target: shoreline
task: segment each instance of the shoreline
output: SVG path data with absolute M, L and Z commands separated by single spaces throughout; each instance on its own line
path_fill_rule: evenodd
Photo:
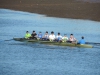
M 62 1 L 54 0 L 56 1 L 51 0 L 50 2 L 45 0 L 41 1 L 41 0 L 36 1 L 38 0 L 29 0 L 31 1 L 23 0 L 19 0 L 15 1 L 11 0 L 7 1 L 1 0 L 0 3 L 0 8 L 7 9 L 17 10 L 20 11 L 24 11 L 28 12 L 41 14 L 52 17 L 66 18 L 79 19 L 83 19 L 87 20 L 100 21 L 100 11 L 99 6 L 100 8 L 100 3 L 96 3 L 80 2 L 72 0 L 66 0 L 68 1 L 64 0 L 60 0 Z

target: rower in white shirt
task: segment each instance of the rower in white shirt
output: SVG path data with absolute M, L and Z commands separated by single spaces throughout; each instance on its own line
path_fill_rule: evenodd
M 58 31 L 58 35 L 56 37 L 56 41 L 58 42 L 62 41 L 62 37 Z
M 45 34 L 42 38 L 42 40 L 49 40 L 49 37 L 48 32 L 47 30 Z
M 53 30 L 49 36 L 49 39 L 50 41 L 54 41 L 55 40 L 55 36 Z

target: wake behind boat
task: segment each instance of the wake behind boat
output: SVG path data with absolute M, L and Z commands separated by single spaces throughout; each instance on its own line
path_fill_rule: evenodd
M 31 39 L 19 38 L 13 38 L 13 40 L 17 41 L 26 42 L 24 41 L 29 42 L 35 42 L 33 43 L 37 42 L 36 43 L 44 44 L 53 45 L 64 46 L 77 47 L 92 48 L 93 48 L 93 46 L 88 44 L 77 44 L 66 42 L 61 42 L 51 41 L 39 40 Z

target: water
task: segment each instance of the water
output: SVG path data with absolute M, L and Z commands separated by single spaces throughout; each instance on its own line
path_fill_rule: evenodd
M 88 20 L 72 19 L 68 19 L 51 17 L 47 17 L 44 15 L 42 15 L 25 12 L 16 11 L 4 9 L 0 9 L 0 75 L 100 75 L 100 44 L 91 44 L 95 47 L 93 48 L 83 48 L 71 47 L 55 46 L 39 44 L 30 43 L 24 42 L 20 42 L 12 40 L 9 39 L 12 39 L 14 37 L 24 37 L 25 33 L 27 30 L 31 33 L 34 30 L 38 33 L 40 30 L 44 35 L 45 31 L 49 31 L 49 35 L 51 31 L 55 31 L 56 36 L 59 31 L 61 34 L 62 35 L 66 33 L 69 38 L 69 36 L 72 32 L 76 38 L 77 39 L 79 40 L 81 36 L 84 36 L 86 41 L 89 42 L 100 42 L 99 37 L 100 39 L 100 22 L 92 21 Z M 9 40 L 10 41 L 5 41 L 5 40 Z

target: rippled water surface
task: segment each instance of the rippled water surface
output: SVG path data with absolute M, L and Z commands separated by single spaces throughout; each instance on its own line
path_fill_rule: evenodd
M 100 39 L 99 41 L 100 35 L 100 22 L 92 21 L 88 20 L 72 19 L 68 19 L 51 17 L 47 17 L 44 15 L 35 14 L 26 12 L 15 11 L 11 10 L 4 9 L 0 9 L 0 75 L 100 75 L 100 44 L 90 44 L 94 46 L 94 48 L 85 48 L 69 47 L 57 46 L 40 44 L 36 43 L 20 42 L 12 40 L 13 37 L 24 37 L 25 33 L 27 30 L 31 33 L 34 30 L 38 33 L 40 30 L 44 35 L 45 31 L 48 31 L 50 35 L 51 30 L 52 31 L 56 32 L 55 33 L 56 36 L 59 31 L 61 34 L 62 35 L 66 33 L 68 37 L 72 33 L 74 34 L 75 38 L 79 40 L 82 37 L 80 36 L 84 36 L 86 41 L 89 42 L 100 43 Z

